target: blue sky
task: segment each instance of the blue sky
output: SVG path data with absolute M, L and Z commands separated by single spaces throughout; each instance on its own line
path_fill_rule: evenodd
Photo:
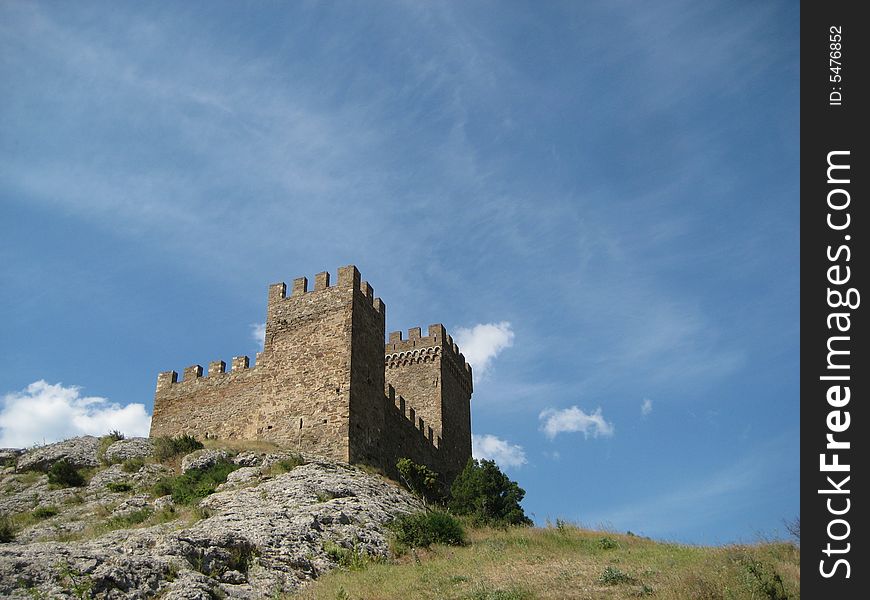
M 0 8 L 0 311 L 0 444 L 27 444 L 118 425 L 131 434 L 147 427 L 157 372 L 258 351 L 255 326 L 263 321 L 267 284 L 355 263 L 386 303 L 388 331 L 444 322 L 477 367 L 472 410 L 477 453 L 495 458 L 527 491 L 525 506 L 538 522 L 560 518 L 678 541 L 718 544 L 783 534 L 782 520 L 799 514 L 798 4 L 794 2 L 601 2 L 69 3 L 4 2 Z

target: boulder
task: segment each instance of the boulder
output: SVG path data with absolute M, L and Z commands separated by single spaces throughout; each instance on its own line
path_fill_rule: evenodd
M 106 450 L 105 455 L 106 461 L 110 463 L 119 463 L 131 459 L 146 458 L 152 456 L 154 451 L 154 446 L 151 438 L 136 437 L 132 438 L 119 440 L 110 445 Z
M 229 457 L 229 452 L 222 450 L 205 449 L 203 450 L 197 450 L 187 455 L 182 458 L 181 467 L 182 473 L 194 469 L 206 469 Z
M 32 470 L 43 471 L 48 471 L 53 464 L 61 460 L 66 460 L 76 468 L 87 468 L 99 466 L 100 462 L 99 457 L 100 439 L 93 436 L 82 436 L 51 444 L 34 448 L 23 453 L 18 459 L 16 468 L 19 472 Z

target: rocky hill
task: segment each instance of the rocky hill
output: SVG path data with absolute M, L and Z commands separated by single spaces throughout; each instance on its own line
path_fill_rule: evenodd
M 157 596 L 167 599 L 263 598 L 294 590 L 336 566 L 339 557 L 349 552 L 380 556 L 389 555 L 385 525 L 399 515 L 423 509 L 416 498 L 384 478 L 349 465 L 296 454 L 269 447 L 211 448 L 157 460 L 153 440 L 82 437 L 28 450 L 0 450 L 0 596 L 15 598 L 148 598 Z M 68 471 L 84 476 L 75 486 L 65 480 L 58 463 Z M 224 483 L 207 488 L 215 471 Z

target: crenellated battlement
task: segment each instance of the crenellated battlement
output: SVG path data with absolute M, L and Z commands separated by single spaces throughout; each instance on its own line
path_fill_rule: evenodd
M 166 371 L 158 374 L 157 383 L 157 388 L 158 392 L 176 384 L 180 385 L 197 381 L 204 381 L 213 380 L 222 376 L 227 376 L 238 371 L 249 369 L 249 356 L 237 356 L 232 359 L 232 371 L 226 372 L 226 363 L 221 360 L 213 361 L 209 363 L 207 374 L 203 375 L 204 371 L 202 366 L 197 364 L 186 367 L 182 371 L 182 377 L 180 380 L 176 371 Z
M 423 440 L 437 449 L 441 446 L 442 440 L 441 436 L 435 434 L 435 430 L 419 414 L 416 408 L 408 404 L 403 396 L 397 395 L 394 387 L 388 384 L 385 398 L 388 407 L 393 409 L 415 430 L 419 432 Z
M 385 345 L 385 305 L 352 264 L 331 273 L 325 271 L 315 274 L 311 286 L 308 277 L 296 277 L 289 286 L 282 281 L 268 286 L 264 346 L 253 365 L 247 355 L 209 362 L 206 369 L 196 363 L 180 371 L 165 371 L 158 375 L 151 432 L 153 436 L 186 433 L 202 437 L 264 440 L 350 462 L 364 462 L 394 473 L 396 461 L 403 456 L 441 472 L 449 483 L 470 458 L 470 399 L 472 388 L 471 367 L 442 324 L 430 325 L 424 337 L 421 327 L 411 328 L 405 340 L 400 332 L 392 333 Z
M 447 357 L 458 379 L 472 391 L 472 367 L 466 360 L 458 346 L 442 324 L 433 324 L 428 327 L 428 335 L 422 336 L 422 327 L 416 327 L 408 329 L 408 337 L 404 340 L 402 331 L 390 332 L 388 341 L 385 345 L 385 365 L 387 369 L 401 367 L 420 362 L 430 362 L 441 356 Z
M 333 285 L 329 271 L 315 274 L 313 289 L 309 289 L 309 279 L 304 276 L 293 279 L 290 295 L 287 295 L 287 286 L 283 281 L 269 285 L 268 301 L 270 306 L 275 303 L 288 300 L 298 300 L 302 299 L 309 301 L 319 292 L 333 289 L 346 290 L 351 289 L 359 291 L 378 314 L 385 315 L 385 305 L 381 299 L 375 296 L 372 286 L 367 282 L 361 279 L 360 273 L 353 264 L 337 269 L 337 282 Z

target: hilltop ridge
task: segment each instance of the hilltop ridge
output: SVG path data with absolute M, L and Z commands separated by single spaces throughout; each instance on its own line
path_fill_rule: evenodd
M 0 454 L 0 513 L 5 514 L 10 541 L 0 544 L 0 596 L 14 598 L 145 598 L 158 596 L 168 599 L 263 598 L 298 589 L 301 585 L 336 566 L 336 548 L 352 549 L 373 556 L 389 556 L 385 524 L 401 514 L 422 510 L 419 499 L 380 476 L 346 464 L 309 455 L 301 456 L 266 444 L 202 449 L 157 460 L 154 440 L 81 437 L 25 451 L 4 449 Z M 226 480 L 198 502 L 187 502 L 186 493 L 204 484 L 194 474 L 221 471 Z M 60 462 L 86 477 L 81 486 L 67 486 L 49 481 Z M 171 492 L 157 496 L 161 480 Z

